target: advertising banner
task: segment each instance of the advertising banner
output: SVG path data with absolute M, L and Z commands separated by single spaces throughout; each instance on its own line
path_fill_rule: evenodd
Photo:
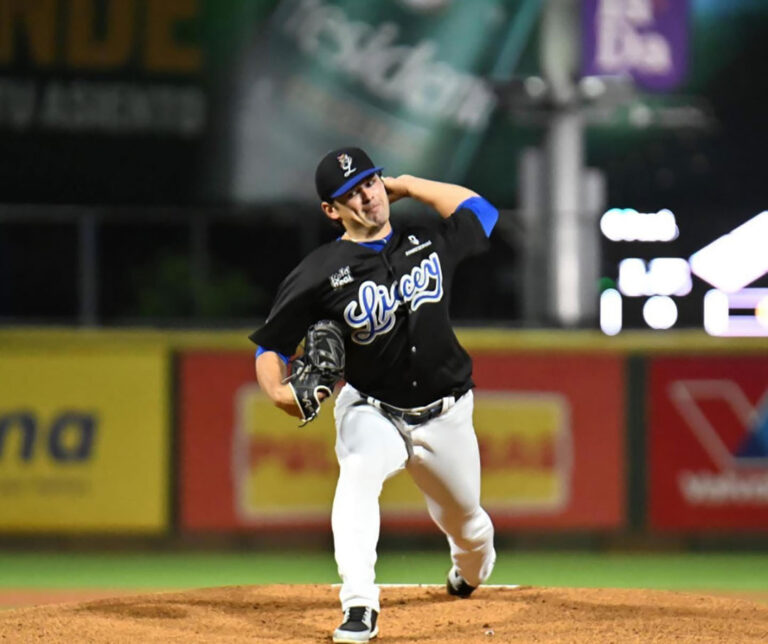
M 457 181 L 476 163 L 475 152 L 499 102 L 488 75 L 508 57 L 504 52 L 512 46 L 521 50 L 532 30 L 531 3 L 514 0 L 429 0 L 380 0 L 374 3 L 355 0 L 283 0 L 244 50 L 233 69 L 230 91 L 233 97 L 219 116 L 229 126 L 221 144 L 228 147 L 227 158 L 232 190 L 237 200 L 281 199 L 287 196 L 315 199 L 315 192 L 307 177 L 312 177 L 318 159 L 344 141 L 361 146 L 388 172 L 435 176 Z M 494 173 L 494 164 L 488 163 L 485 167 Z
M 165 352 L 155 348 L 119 352 L 64 349 L 52 352 L 24 353 L 4 352 L 0 361 L 0 532 L 84 533 L 88 532 L 159 533 L 169 529 L 169 479 L 168 364 Z
M 688 49 L 688 0 L 677 0 L 662 2 L 651 0 L 582 0 L 582 75 L 612 75 L 629 74 L 642 87 L 653 90 L 666 90 L 676 87 L 684 80 L 687 69 Z
M 651 527 L 658 530 L 703 530 L 707 531 L 768 530 L 768 357 L 691 357 L 654 359 L 650 366 L 649 411 L 649 502 Z
M 298 421 L 273 406 L 255 384 L 253 356 L 239 352 L 186 352 L 179 357 L 178 375 L 179 465 L 180 522 L 183 530 L 225 531 L 271 527 L 294 527 L 298 525 L 330 526 L 330 510 L 337 470 L 333 448 L 334 434 L 331 407 L 326 405 L 316 420 L 299 430 Z
M 538 0 L 376 0 L 109 0 L 0 0 L 0 139 L 7 157 L 21 161 L 0 167 L 6 200 L 17 202 L 206 204 L 316 198 L 311 186 L 316 161 L 329 150 L 343 145 L 361 145 L 392 173 L 432 174 L 456 180 L 477 166 L 507 181 L 512 167 L 496 168 L 508 152 L 477 153 L 498 100 L 489 75 L 511 75 L 535 29 Z
M 499 526 L 572 529 L 619 528 L 624 520 L 625 476 L 625 382 L 623 357 L 584 353 L 504 353 L 474 354 L 474 376 L 478 393 L 496 397 L 498 408 L 489 414 L 480 405 L 476 410 L 476 425 L 483 451 L 483 502 Z
M 499 527 L 550 527 L 589 529 L 619 527 L 623 518 L 624 478 L 623 447 L 623 367 L 620 359 L 596 356 L 567 358 L 547 356 L 515 355 L 492 356 L 477 355 L 476 359 L 475 422 L 483 465 L 483 501 Z M 334 453 L 335 432 L 331 405 L 326 405 L 317 420 L 298 430 L 298 422 L 274 407 L 254 382 L 252 358 L 238 353 L 189 352 L 181 356 L 179 368 L 180 472 L 181 528 L 187 531 L 215 531 L 285 529 L 300 526 L 327 529 L 338 469 Z M 382 524 L 389 529 L 432 529 L 422 495 L 405 472 L 387 481 L 381 497 Z
M 203 140 L 208 130 L 209 97 L 205 80 L 207 63 L 204 22 L 204 0 L 43 0 L 27 2 L 0 0 L 0 140 L 6 157 L 17 161 L 0 166 L 0 181 L 9 188 L 3 193 L 5 201 L 38 203 L 52 202 L 67 203 L 178 202 L 190 197 Z

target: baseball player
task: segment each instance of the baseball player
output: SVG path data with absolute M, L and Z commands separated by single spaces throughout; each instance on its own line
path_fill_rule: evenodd
M 380 605 L 374 570 L 380 525 L 379 495 L 386 480 L 405 468 L 424 495 L 430 516 L 447 537 L 452 563 L 445 582 L 449 594 L 466 598 L 491 574 L 495 559 L 492 522 L 480 504 L 480 458 L 473 422 L 472 363 L 454 335 L 449 318 L 450 293 L 455 269 L 464 258 L 483 252 L 498 217 L 496 208 L 468 188 L 411 176 L 386 177 L 361 148 L 347 147 L 327 153 L 317 167 L 315 181 L 324 214 L 344 228 L 342 236 L 310 253 L 284 280 L 265 324 L 249 337 L 257 344 L 256 374 L 261 387 L 280 409 L 307 420 L 306 399 L 300 401 L 286 376 L 289 360 L 310 326 L 319 319 L 339 322 L 344 332 L 345 382 L 335 401 L 336 453 L 340 470 L 332 510 L 335 557 L 342 582 L 340 593 L 343 621 L 333 634 L 333 642 L 367 642 L 377 635 Z M 431 206 L 440 216 L 424 216 L 408 222 L 390 221 L 390 203 L 407 197 Z M 314 396 L 318 407 L 323 394 Z

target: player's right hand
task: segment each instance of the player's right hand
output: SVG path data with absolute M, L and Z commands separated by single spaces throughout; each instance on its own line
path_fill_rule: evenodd
M 401 175 L 397 177 L 382 177 L 390 204 L 393 203 L 403 198 L 409 197 L 410 195 L 408 188 L 409 175 Z

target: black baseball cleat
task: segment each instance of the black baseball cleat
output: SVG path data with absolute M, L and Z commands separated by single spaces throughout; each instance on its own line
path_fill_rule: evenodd
M 377 636 L 378 632 L 377 620 L 378 616 L 378 612 L 371 608 L 363 606 L 359 606 L 350 608 L 344 611 L 344 622 L 333 632 L 333 642 L 337 644 L 352 644 L 365 643 Z
M 469 585 L 459 573 L 456 567 L 452 567 L 447 576 L 446 583 L 446 587 L 448 594 L 462 598 L 468 598 L 474 591 L 476 587 Z

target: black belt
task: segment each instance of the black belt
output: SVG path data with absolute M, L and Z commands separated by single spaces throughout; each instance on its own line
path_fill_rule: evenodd
M 369 404 L 379 409 L 387 415 L 403 421 L 410 425 L 419 425 L 427 422 L 441 415 L 446 408 L 446 398 L 441 399 L 422 407 L 410 408 L 401 408 L 389 404 L 362 393 L 360 393 L 362 400 L 355 404 Z M 467 391 L 462 391 L 448 397 L 449 402 L 448 407 L 453 405 Z

